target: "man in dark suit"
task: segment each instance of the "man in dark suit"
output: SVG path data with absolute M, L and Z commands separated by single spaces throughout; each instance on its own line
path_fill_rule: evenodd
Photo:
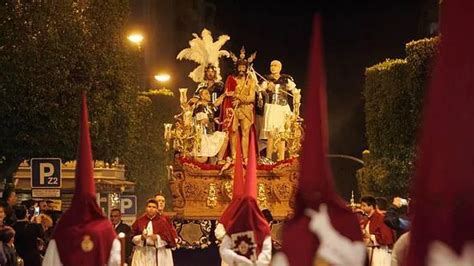
M 16 220 L 17 219 L 13 208 L 16 204 L 17 200 L 16 193 L 13 184 L 7 184 L 5 190 L 3 191 L 3 195 L 1 200 L 0 201 L 0 206 L 1 204 L 4 208 L 5 213 L 6 217 L 4 219 L 3 224 L 11 226 Z
M 131 256 L 133 245 L 131 241 L 131 227 L 123 222 L 122 219 L 122 214 L 120 210 L 121 209 L 115 208 L 110 211 L 110 219 L 112 223 L 117 234 L 118 236 L 121 232 L 125 234 L 125 255 L 127 262 L 131 257 Z
M 34 224 L 29 222 L 26 215 L 27 211 L 26 207 L 22 205 L 18 206 L 15 206 L 14 210 L 17 220 L 12 226 L 15 232 L 16 232 L 14 241 L 14 245 L 16 249 L 17 253 L 24 261 L 24 266 L 41 266 L 41 259 L 40 252 L 38 248 L 38 239 L 42 238 L 44 233 L 40 225 L 38 224 Z

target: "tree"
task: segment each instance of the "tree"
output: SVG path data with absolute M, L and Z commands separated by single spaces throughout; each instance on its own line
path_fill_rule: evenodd
M 110 161 L 126 152 L 133 134 L 132 123 L 137 115 L 138 69 L 138 51 L 127 43 L 124 33 L 129 11 L 128 0 L 89 1 L 63 0 L 61 1 L 7 1 L 0 6 L 0 87 L 0 179 L 6 179 L 10 183 L 13 174 L 22 160 L 34 157 L 59 157 L 65 160 L 71 160 L 75 158 L 78 135 L 78 123 L 81 91 L 86 91 L 88 95 L 92 144 L 95 159 Z
M 139 206 L 143 206 L 145 201 L 156 193 L 160 191 L 166 195 L 167 203 L 167 207 L 171 207 L 171 201 L 166 166 L 172 164 L 172 152 L 165 149 L 165 143 L 163 135 L 164 131 L 163 123 L 171 123 L 174 121 L 173 116 L 179 108 L 178 100 L 174 97 L 171 91 L 165 89 L 161 89 L 152 93 L 148 93 L 139 97 L 140 108 L 133 126 L 134 132 L 131 136 L 129 141 L 130 147 L 123 157 L 126 167 L 126 174 L 128 179 L 135 181 L 136 185 L 135 191 L 138 197 Z
M 365 102 L 366 132 L 370 153 L 365 160 L 364 167 L 357 172 L 357 176 L 360 190 L 363 194 L 369 194 L 391 196 L 408 196 L 408 189 L 415 159 L 417 134 L 420 125 L 424 94 L 429 76 L 432 60 L 435 56 L 437 51 L 438 37 L 410 42 L 406 44 L 407 59 L 390 59 L 366 69 L 366 78 L 363 93 Z

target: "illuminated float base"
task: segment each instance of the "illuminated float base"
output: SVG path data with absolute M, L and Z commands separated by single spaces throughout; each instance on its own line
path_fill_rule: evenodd
M 231 200 L 233 187 L 233 167 L 221 172 L 221 166 L 197 163 L 191 159 L 181 157 L 177 159 L 170 174 L 170 184 L 175 224 L 180 237 L 179 245 L 183 248 L 205 248 L 215 241 L 213 231 L 217 221 Z M 273 215 L 272 232 L 275 240 L 279 239 L 282 222 L 291 212 L 292 200 L 295 192 L 298 176 L 299 162 L 297 158 L 291 158 L 272 165 L 257 165 L 257 185 L 258 189 L 257 198 L 260 209 L 269 209 Z

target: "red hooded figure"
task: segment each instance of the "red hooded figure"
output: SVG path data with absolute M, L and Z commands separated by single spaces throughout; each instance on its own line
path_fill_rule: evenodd
M 230 212 L 225 225 L 226 235 L 223 239 L 219 250 L 223 261 L 230 265 L 246 265 L 254 263 L 258 265 L 269 265 L 271 258 L 271 235 L 269 226 L 258 206 L 256 199 L 257 189 L 257 179 L 256 172 L 257 160 L 255 144 L 255 132 L 250 133 L 249 154 L 249 160 L 247 165 L 244 196 L 235 199 L 235 208 Z
M 233 190 L 232 199 L 231 201 L 219 219 L 219 223 L 226 227 L 237 207 L 237 204 L 244 193 L 244 182 L 243 171 L 242 152 L 240 138 L 238 135 L 237 140 L 236 157 L 234 167 Z
M 313 265 L 317 255 L 331 264 L 340 265 L 361 265 L 365 259 L 365 247 L 363 243 L 359 224 L 354 214 L 347 208 L 345 203 L 337 194 L 334 188 L 330 169 L 326 156 L 328 150 L 327 127 L 327 116 L 325 78 L 322 55 L 321 29 L 320 27 L 321 21 L 320 17 L 316 15 L 313 26 L 313 38 L 310 58 L 309 83 L 307 98 L 311 99 L 311 103 L 306 105 L 305 112 L 306 127 L 302 158 L 302 167 L 296 195 L 296 203 L 294 217 L 285 225 L 283 233 L 283 253 L 275 257 L 274 265 L 308 266 Z M 313 220 L 308 217 L 308 209 L 319 211 L 326 216 L 319 215 L 320 221 Z
M 62 216 L 57 225 L 45 256 L 43 265 L 65 265 L 69 266 L 90 265 L 102 266 L 107 264 L 112 265 L 119 265 L 120 261 L 120 243 L 116 238 L 116 234 L 111 223 L 104 215 L 96 200 L 96 194 L 93 173 L 93 167 L 90 136 L 89 133 L 88 116 L 86 95 L 83 92 L 82 99 L 82 112 L 80 130 L 80 138 L 78 160 L 75 178 L 75 190 L 71 206 Z
M 441 33 L 438 56 L 425 102 L 424 117 L 415 172 L 413 195 L 411 205 L 414 216 L 410 236 L 411 240 L 408 261 L 402 265 L 474 265 L 474 132 L 474 4 L 473 0 L 448 0 L 441 3 L 440 29 Z

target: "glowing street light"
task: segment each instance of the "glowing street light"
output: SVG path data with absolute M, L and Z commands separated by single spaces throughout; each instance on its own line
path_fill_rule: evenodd
M 136 44 L 140 47 L 141 42 L 143 41 L 144 37 L 142 34 L 138 33 L 134 33 L 132 34 L 131 34 L 126 38 L 130 41 Z
M 157 80 L 159 82 L 165 82 L 169 81 L 171 77 L 169 76 L 171 75 L 167 74 L 163 73 L 164 74 L 158 74 L 154 76 L 155 80 Z

